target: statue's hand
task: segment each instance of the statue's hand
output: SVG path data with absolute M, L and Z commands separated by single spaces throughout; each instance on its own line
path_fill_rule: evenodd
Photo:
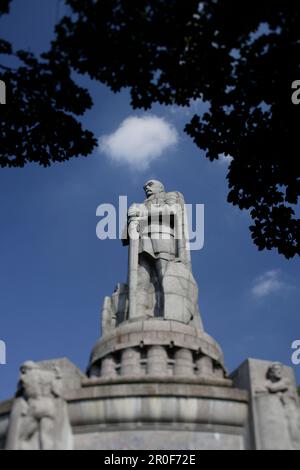
M 129 209 L 128 212 L 128 216 L 129 218 L 138 217 L 139 215 L 139 211 L 137 206 L 136 205 L 132 205 Z
M 142 217 L 144 214 L 144 210 L 143 212 L 142 208 L 135 204 L 134 204 L 129 208 L 128 213 L 128 218 Z

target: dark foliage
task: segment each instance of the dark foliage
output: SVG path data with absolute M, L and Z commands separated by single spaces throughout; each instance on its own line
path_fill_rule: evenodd
M 41 163 L 49 163 L 53 160 L 62 160 L 77 153 L 89 154 L 95 143 L 91 135 L 83 132 L 76 120 L 67 113 L 79 114 L 91 105 L 87 92 L 76 87 L 69 76 L 73 69 L 107 85 L 115 92 L 125 87 L 130 87 L 133 107 L 149 109 L 153 103 L 187 105 L 193 100 L 200 98 L 210 104 L 210 110 L 202 117 L 195 115 L 185 129 L 198 147 L 205 150 L 208 158 L 213 161 L 223 155 L 232 156 L 228 174 L 229 190 L 228 201 L 251 212 L 254 224 L 250 228 L 254 241 L 260 250 L 275 248 L 288 259 L 300 253 L 300 222 L 295 213 L 300 193 L 300 164 L 298 145 L 299 108 L 291 103 L 292 82 L 300 78 L 299 62 L 300 52 L 300 10 L 298 0 L 254 0 L 248 1 L 226 0 L 98 0 L 65 0 L 70 8 L 70 14 L 64 18 L 57 27 L 55 41 L 50 52 L 39 62 L 29 56 L 20 54 L 25 66 L 15 75 L 11 70 L 6 77 L 14 85 L 15 107 L 21 109 L 16 124 L 13 112 L 2 121 L 7 142 L 13 142 L 10 133 L 15 137 L 18 128 L 22 129 L 17 142 L 18 155 L 14 161 L 18 165 L 41 156 Z M 13 143 L 4 154 L 0 155 L 0 165 L 12 164 Z M 31 95 L 28 79 L 34 76 Z M 30 140 L 23 137 L 32 131 Z M 80 140 L 74 142 L 74 135 Z
M 14 56 L 20 66 L 13 68 L 0 65 L 0 79 L 6 83 L 7 89 L 7 105 L 0 107 L 0 167 L 22 167 L 29 162 L 35 162 L 48 167 L 51 163 L 65 161 L 74 156 L 90 154 L 97 143 L 92 133 L 83 129 L 76 117 L 83 114 L 85 110 L 92 106 L 92 102 L 87 90 L 77 86 L 71 77 L 71 69 L 65 64 L 54 64 L 46 54 L 39 58 L 23 51 L 13 52 L 12 47 L 8 42 L 0 39 L 0 53 Z M 1 13 L 7 13 L 10 1 L 1 2 Z

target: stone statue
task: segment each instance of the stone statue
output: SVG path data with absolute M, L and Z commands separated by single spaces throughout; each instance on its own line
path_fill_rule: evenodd
M 128 284 L 119 284 L 112 297 L 105 299 L 102 315 L 102 328 L 104 335 L 125 320 L 134 320 L 140 318 L 159 318 L 179 321 L 188 324 L 192 324 L 201 330 L 202 328 L 198 306 L 198 288 L 192 273 L 190 253 L 188 243 L 188 227 L 184 199 L 180 192 L 166 192 L 162 183 L 156 180 L 150 180 L 143 186 L 147 198 L 142 204 L 132 204 L 128 211 L 127 235 L 122 243 L 129 248 Z
M 57 368 L 49 371 L 41 369 L 38 364 L 31 362 L 26 362 L 21 366 L 20 373 L 19 389 L 12 409 L 6 445 L 6 450 L 72 450 L 73 446 L 73 440 L 71 427 L 69 421 L 66 402 L 62 397 L 62 382 L 60 372 Z
M 269 446 L 274 449 L 274 442 L 279 442 L 282 449 L 289 450 L 300 450 L 300 413 L 299 402 L 295 388 L 288 377 L 284 377 L 284 369 L 281 363 L 275 361 L 268 369 L 266 373 L 266 379 L 264 384 L 256 390 L 257 399 L 259 410 L 259 416 L 262 421 L 263 439 L 265 438 L 266 443 L 271 442 Z M 268 447 L 267 443 L 264 447 Z

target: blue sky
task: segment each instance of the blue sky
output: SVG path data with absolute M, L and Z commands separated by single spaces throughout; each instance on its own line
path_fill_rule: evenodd
M 206 331 L 220 343 L 224 351 L 227 368 L 231 371 L 248 357 L 282 361 L 291 366 L 291 343 L 300 337 L 299 305 L 300 297 L 300 280 L 299 259 L 288 261 L 273 252 L 259 253 L 251 240 L 248 227 L 250 221 L 247 213 L 243 213 L 227 204 L 226 163 L 210 163 L 183 132 L 184 125 L 192 111 L 157 107 L 145 114 L 162 118 L 166 124 L 177 131 L 177 141 L 140 172 L 136 162 L 121 164 L 98 152 L 87 158 L 80 158 L 45 169 L 34 165 L 18 170 L 0 169 L 0 213 L 1 219 L 0 242 L 0 339 L 7 343 L 7 366 L 0 366 L 0 400 L 11 396 L 15 390 L 19 365 L 27 359 L 37 360 L 66 357 L 85 370 L 91 349 L 100 335 L 100 310 L 104 295 L 110 295 L 117 283 L 126 279 L 127 253 L 118 240 L 101 241 L 96 238 L 96 209 L 100 203 L 118 204 L 119 195 L 127 195 L 130 202 L 143 200 L 142 186 L 146 180 L 153 176 L 162 180 L 168 190 L 178 190 L 184 193 L 187 203 L 205 203 L 205 245 L 202 251 L 192 253 L 194 274 L 200 289 L 199 303 Z M 40 51 L 47 49 L 59 11 L 56 0 L 14 0 L 11 14 L 1 20 L 1 35 L 12 41 L 15 46 Z M 131 110 L 128 91 L 115 95 L 105 87 L 81 78 L 80 82 L 88 85 L 94 100 L 94 108 L 83 117 L 84 125 L 93 130 L 98 137 L 112 135 L 126 118 L 144 117 L 145 113 Z M 294 370 L 300 383 L 300 366 Z

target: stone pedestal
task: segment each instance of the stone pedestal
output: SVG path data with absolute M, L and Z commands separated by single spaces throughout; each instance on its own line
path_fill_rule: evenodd
M 241 450 L 245 448 L 245 430 L 247 426 L 248 408 L 248 392 L 233 387 L 232 381 L 227 378 L 221 349 L 211 337 L 198 328 L 177 322 L 159 319 L 123 323 L 112 332 L 100 339 L 92 353 L 87 376 L 81 376 L 80 382 L 68 379 L 74 386 L 66 389 L 65 398 L 68 405 L 68 412 L 74 438 L 74 448 L 86 450 L 103 449 L 195 450 L 208 449 Z M 13 401 L 0 405 L 0 445 L 4 446 Z M 78 373 L 74 370 L 74 377 L 79 378 Z
M 74 428 L 76 448 L 83 449 L 245 449 L 245 433 L 248 411 L 248 392 L 234 388 L 231 381 L 227 377 L 221 348 L 213 339 L 199 328 L 176 321 L 160 319 L 126 321 L 99 340 L 93 350 L 88 370 L 88 378 L 83 382 L 81 390 L 69 396 L 69 407 L 72 424 Z
M 76 449 L 90 450 L 95 449 L 130 450 L 143 449 L 200 450 L 208 449 L 241 450 L 245 448 L 244 430 L 248 411 L 248 394 L 240 390 L 233 389 L 229 381 L 224 381 L 223 385 L 209 385 L 196 379 L 182 379 L 155 377 L 136 378 L 128 376 L 126 379 L 122 377 L 113 381 L 95 378 L 86 380 L 81 390 L 69 397 L 69 412 L 75 435 L 75 443 Z

